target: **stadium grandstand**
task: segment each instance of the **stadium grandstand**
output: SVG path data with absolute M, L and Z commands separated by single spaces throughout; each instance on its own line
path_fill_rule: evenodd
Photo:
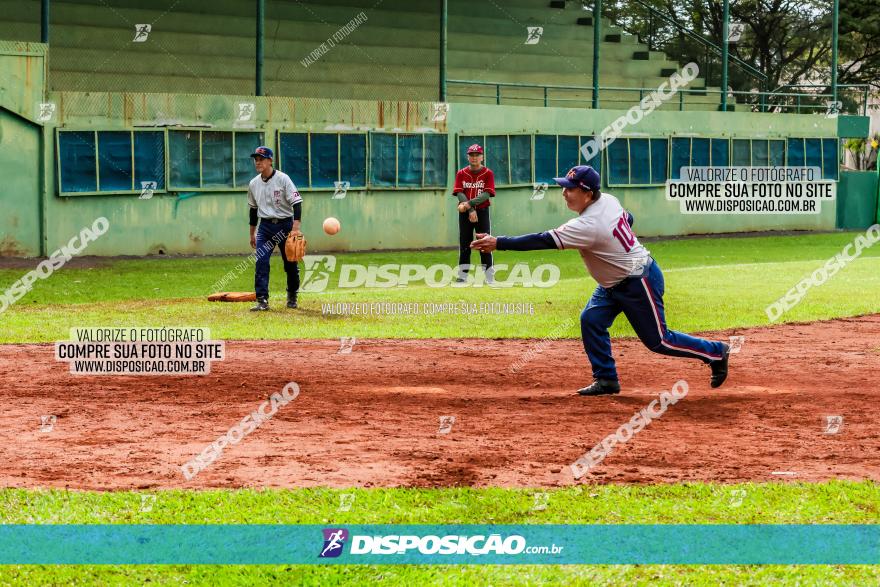
M 334 239 L 313 230 L 311 246 L 318 250 L 356 250 L 453 246 L 456 241 L 456 212 L 448 196 L 455 170 L 465 164 L 464 148 L 475 141 L 483 145 L 499 186 L 492 223 L 502 232 L 524 232 L 563 221 L 569 215 L 561 199 L 541 187 L 574 165 L 587 162 L 601 171 L 604 186 L 636 214 L 642 236 L 773 230 L 826 230 L 867 227 L 877 216 L 877 173 L 840 170 L 842 139 L 868 136 L 867 88 L 835 86 L 833 95 L 768 87 L 761 73 L 662 13 L 649 13 L 659 32 L 646 38 L 605 17 L 595 19 L 595 4 L 555 0 L 468 1 L 238 0 L 144 2 L 135 0 L 0 0 L 0 167 L 4 175 L 0 204 L 13 212 L 0 219 L 0 256 L 42 256 L 60 246 L 55 234 L 71 234 L 100 214 L 122 230 L 92 245 L 92 254 L 215 254 L 248 251 L 246 185 L 254 174 L 249 155 L 261 143 L 276 149 L 279 167 L 291 176 L 304 196 L 304 227 L 332 215 L 346 228 Z M 835 204 L 809 215 L 682 214 L 664 195 L 665 183 L 686 166 L 814 166 L 837 184 Z M 669 57 L 662 38 L 686 37 L 692 41 L 697 75 L 591 159 L 580 148 L 682 71 L 686 63 Z M 826 103 L 840 94 L 842 109 L 829 114 Z

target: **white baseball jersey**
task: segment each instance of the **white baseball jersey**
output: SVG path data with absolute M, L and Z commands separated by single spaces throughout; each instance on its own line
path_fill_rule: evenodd
M 258 175 L 250 181 L 248 191 L 248 200 L 250 207 L 258 209 L 258 217 L 272 219 L 288 218 L 293 216 L 293 205 L 302 202 L 302 198 L 290 177 L 284 173 L 276 169 L 268 180 L 263 180 L 262 176 Z
M 577 249 L 592 277 L 603 287 L 612 287 L 630 275 L 639 274 L 650 257 L 650 252 L 638 241 L 627 220 L 627 214 L 616 197 L 603 192 L 600 198 L 577 217 L 570 220 L 558 228 L 549 231 L 559 249 Z

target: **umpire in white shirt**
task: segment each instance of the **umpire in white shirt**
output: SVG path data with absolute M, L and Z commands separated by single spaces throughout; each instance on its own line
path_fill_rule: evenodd
M 255 276 L 255 290 L 257 301 L 251 311 L 268 311 L 270 259 L 276 246 L 280 248 L 287 279 L 287 308 L 297 308 L 297 293 L 300 283 L 298 263 L 287 260 L 284 244 L 289 233 L 300 233 L 302 198 L 289 176 L 273 168 L 274 153 L 268 146 L 259 146 L 251 156 L 254 160 L 255 169 L 260 173 L 250 181 L 248 191 L 248 200 L 250 208 L 250 246 L 256 249 Z

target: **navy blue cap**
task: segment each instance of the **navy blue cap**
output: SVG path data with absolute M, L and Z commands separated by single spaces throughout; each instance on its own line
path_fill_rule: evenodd
M 258 156 L 263 158 L 274 159 L 274 154 L 271 148 L 264 146 L 258 146 L 255 150 L 250 156 L 250 157 L 254 158 Z
M 557 184 L 563 187 L 572 188 L 579 187 L 585 190 L 589 190 L 597 192 L 600 191 L 600 174 L 590 166 L 584 165 L 572 167 L 568 172 L 565 177 L 558 177 L 553 179 Z

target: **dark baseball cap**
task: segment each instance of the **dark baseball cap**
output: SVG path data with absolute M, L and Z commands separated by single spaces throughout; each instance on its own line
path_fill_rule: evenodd
M 558 177 L 553 179 L 557 184 L 563 187 L 572 188 L 579 187 L 586 190 L 596 191 L 600 191 L 600 174 L 590 166 L 584 165 L 572 167 L 568 172 L 565 177 Z
M 274 159 L 274 154 L 271 148 L 264 146 L 260 146 L 255 149 L 255 151 L 249 156 L 253 158 L 260 156 L 259 157 L 270 159 Z
M 483 149 L 480 145 L 475 143 L 475 144 L 470 145 L 467 150 L 467 154 L 477 153 L 481 154 L 483 153 Z

